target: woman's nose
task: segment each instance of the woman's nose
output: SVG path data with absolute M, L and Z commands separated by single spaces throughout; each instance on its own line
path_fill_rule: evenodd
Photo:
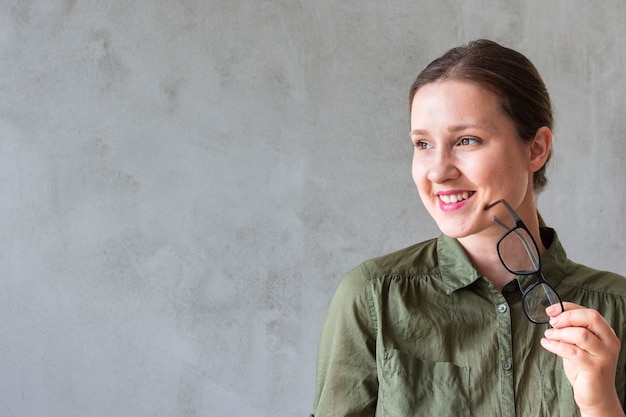
M 458 178 L 460 174 L 452 155 L 446 151 L 438 151 L 434 156 L 432 160 L 427 175 L 430 182 L 437 183 L 443 183 L 449 180 Z

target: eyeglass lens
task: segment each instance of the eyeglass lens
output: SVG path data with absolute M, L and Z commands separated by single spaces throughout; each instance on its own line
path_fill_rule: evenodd
M 555 304 L 560 304 L 560 299 L 553 289 L 549 285 L 545 283 L 539 283 L 529 289 L 525 295 L 523 300 L 524 304 L 524 309 L 528 317 L 533 321 L 537 323 L 545 323 L 549 322 L 550 318 L 546 313 L 546 308 Z
M 519 227 L 511 230 L 501 239 L 498 245 L 498 249 L 501 258 L 506 268 L 513 273 L 520 275 L 532 275 L 538 273 L 539 269 L 539 254 L 534 241 L 528 232 L 523 228 Z M 555 304 L 560 304 L 560 299 L 556 293 L 549 284 L 540 281 L 532 285 L 525 293 L 523 300 L 524 309 L 528 317 L 535 323 L 545 323 L 549 322 L 550 318 L 544 310 L 549 306 Z
M 539 268 L 539 254 L 532 238 L 528 232 L 522 228 L 515 228 L 507 233 L 498 243 L 498 250 L 502 261 L 507 269 L 512 272 L 518 274 L 531 274 L 537 272 Z

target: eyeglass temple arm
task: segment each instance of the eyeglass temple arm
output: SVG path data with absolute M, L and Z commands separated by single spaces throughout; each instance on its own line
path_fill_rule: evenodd
M 557 304 L 561 304 L 562 306 L 562 302 L 556 291 L 547 281 L 541 272 L 540 272 L 535 276 L 539 279 L 538 283 L 541 283 L 542 285 L 546 285 L 552 290 L 550 291 L 545 291 L 545 286 L 544 288 L 543 286 L 546 297 L 549 301 L 551 306 L 552 305 Z
M 498 204 L 503 204 L 511 216 L 515 221 L 516 223 L 520 220 L 517 214 L 513 209 L 508 203 L 505 199 L 501 199 L 487 205 L 484 210 L 488 210 Z M 498 223 L 502 225 L 502 224 L 503 223 L 499 222 Z M 504 226 L 505 227 L 508 229 L 508 227 Z
M 533 263 L 533 267 L 537 269 L 539 268 L 539 260 L 535 257 L 535 253 L 539 254 L 536 252 L 530 247 L 530 243 L 516 231 L 513 232 L 519 237 L 523 244 L 532 263 Z M 534 242 L 533 240 L 533 244 L 536 245 Z
M 505 229 L 508 230 L 510 230 L 510 227 L 505 224 L 501 221 L 495 216 L 492 216 L 491 220 L 494 222 L 495 222 Z

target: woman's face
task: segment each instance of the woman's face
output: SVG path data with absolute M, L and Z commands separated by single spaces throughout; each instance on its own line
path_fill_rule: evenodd
M 428 83 L 419 89 L 413 99 L 411 113 L 411 138 L 415 146 L 412 170 L 413 177 L 423 203 L 443 233 L 451 237 L 460 238 L 480 233 L 500 235 L 502 230 L 490 220 L 493 214 L 485 211 L 484 206 L 503 198 L 523 217 L 536 213 L 532 186 L 532 172 L 529 163 L 531 153 L 529 145 L 525 145 L 519 138 L 513 123 L 500 109 L 497 95 L 475 83 L 455 80 Z

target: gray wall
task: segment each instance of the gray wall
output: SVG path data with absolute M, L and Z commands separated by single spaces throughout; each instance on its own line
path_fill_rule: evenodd
M 540 198 L 540 208 L 549 223 L 558 229 L 572 259 L 625 274 L 624 240 L 626 101 L 626 3 L 619 1 L 378 1 L 184 0 L 174 1 L 0 0 L 0 181 L 2 188 L 0 225 L 0 416 L 305 416 L 311 411 L 317 341 L 328 303 L 342 275 L 358 262 L 436 235 L 438 231 L 421 205 L 410 175 L 412 147 L 408 138 L 407 89 L 419 69 L 448 48 L 478 37 L 488 37 L 522 51 L 536 63 L 551 90 L 557 111 L 556 158 L 550 171 L 551 185 Z

